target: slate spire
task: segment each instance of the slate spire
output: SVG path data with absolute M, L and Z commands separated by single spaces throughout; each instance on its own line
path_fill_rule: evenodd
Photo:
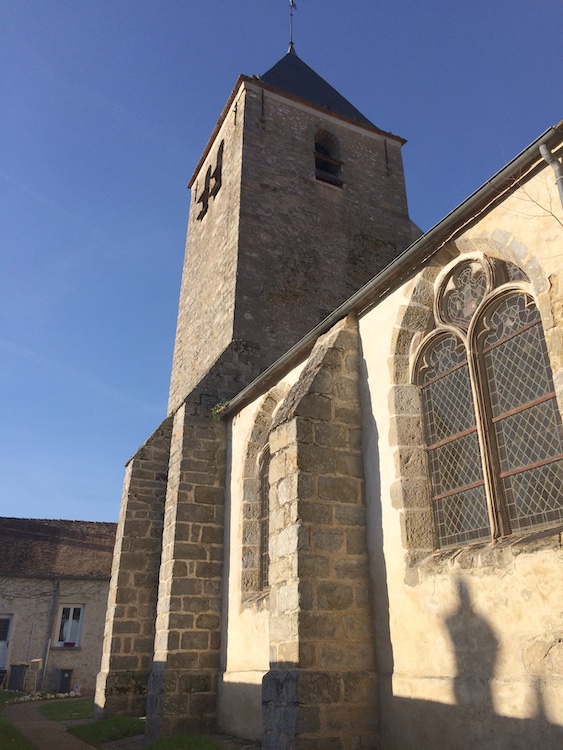
M 371 127 L 377 127 L 369 120 L 335 89 L 298 57 L 293 43 L 291 40 L 287 54 L 265 73 L 260 78 L 262 82 L 279 90 L 323 108 Z

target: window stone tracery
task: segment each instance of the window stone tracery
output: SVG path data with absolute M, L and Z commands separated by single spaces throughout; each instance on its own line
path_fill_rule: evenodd
M 531 296 L 524 272 L 512 263 L 484 258 L 462 260 L 438 279 L 434 308 L 435 327 L 419 344 L 414 367 L 414 383 L 419 387 L 435 537 L 434 546 L 445 548 L 507 536 L 516 532 L 563 521 L 563 504 L 559 489 L 563 484 L 563 431 L 539 312 Z

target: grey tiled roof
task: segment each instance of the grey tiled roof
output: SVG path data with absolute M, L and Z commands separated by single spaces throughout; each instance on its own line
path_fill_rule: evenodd
M 323 108 L 369 126 L 376 127 L 365 116 L 311 68 L 298 57 L 291 47 L 289 52 L 270 69 L 259 78 L 262 82 L 279 90 L 309 102 Z
M 52 578 L 109 578 L 110 574 L 116 530 L 116 523 L 111 523 L 59 520 L 0 518 L 0 576 L 14 576 Z

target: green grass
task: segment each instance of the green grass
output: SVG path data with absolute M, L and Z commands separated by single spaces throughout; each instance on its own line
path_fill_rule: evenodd
M 16 698 L 22 697 L 26 693 L 12 691 L 0 690 L 0 709 L 2 709 L 6 703 L 8 703 L 12 701 Z
M 8 722 L 4 716 L 0 714 L 0 750 L 35 750 L 33 744 L 17 731 L 13 725 Z M 0 690 L 0 711 L 6 703 L 25 694 Z
M 106 742 L 144 734 L 144 720 L 135 718 L 122 716 L 99 720 L 92 723 L 69 727 L 68 731 L 94 747 L 99 748 Z M 168 738 L 157 740 L 147 746 L 147 750 L 221 750 L 220 746 L 207 737 L 175 735 Z
M 156 741 L 148 746 L 147 750 L 221 750 L 220 746 L 210 739 L 204 737 L 180 735 L 175 735 L 168 738 Z
M 100 720 L 86 724 L 69 727 L 68 731 L 85 742 L 95 747 L 100 748 L 102 743 L 143 734 L 144 732 L 144 721 L 138 718 L 122 716 L 118 716 Z
M 40 707 L 41 711 L 47 718 L 58 721 L 68 721 L 76 719 L 93 719 L 94 715 L 94 703 L 92 698 L 81 698 L 79 699 L 64 699 L 45 701 Z
M 142 719 L 122 716 L 109 718 L 69 727 L 67 731 L 96 748 L 101 748 L 103 743 L 144 734 L 144 723 Z M 88 698 L 45 701 L 39 708 L 49 719 L 60 721 L 71 721 L 75 719 L 88 719 L 93 717 L 93 700 Z M 1 714 L 2 707 L 8 702 L 25 694 L 0 690 L 0 750 L 35 750 L 34 746 L 15 729 Z M 146 750 L 221 750 L 220 746 L 208 737 L 180 735 L 175 735 L 168 738 L 157 740 L 148 746 Z

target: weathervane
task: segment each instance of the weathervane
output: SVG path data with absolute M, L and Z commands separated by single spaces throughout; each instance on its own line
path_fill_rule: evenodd
M 298 8 L 294 0 L 289 0 L 290 12 L 290 34 L 289 51 L 292 52 L 294 48 L 293 39 L 293 10 Z

